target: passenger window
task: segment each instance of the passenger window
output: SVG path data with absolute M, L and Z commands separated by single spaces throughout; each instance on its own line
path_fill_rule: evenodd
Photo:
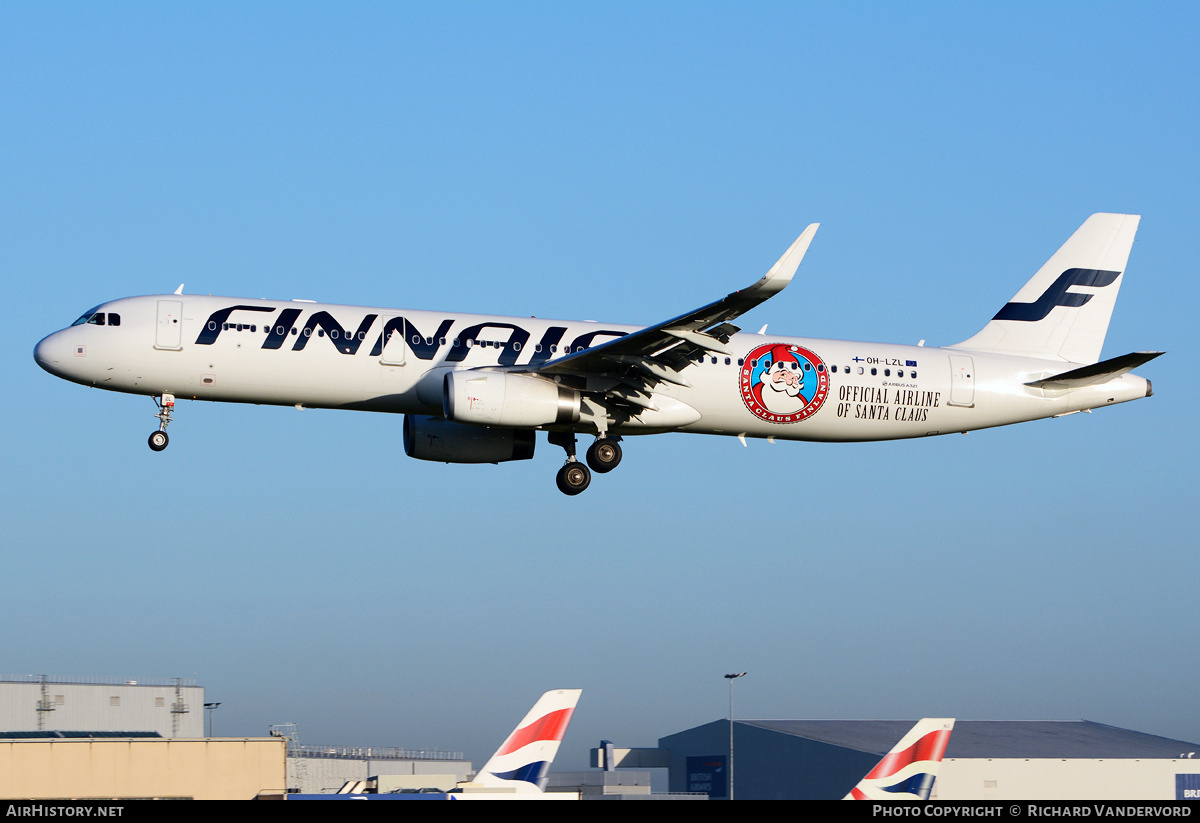
M 871 368 L 870 372 L 872 376 L 876 376 L 877 374 L 877 369 L 873 367 L 874 368 Z

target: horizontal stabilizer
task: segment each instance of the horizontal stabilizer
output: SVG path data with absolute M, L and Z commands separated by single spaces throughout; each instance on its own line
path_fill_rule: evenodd
M 1165 352 L 1134 352 L 1097 363 L 1070 370 L 1050 377 L 1026 383 L 1027 386 L 1044 389 L 1069 389 L 1101 384 L 1116 378 L 1159 356 Z

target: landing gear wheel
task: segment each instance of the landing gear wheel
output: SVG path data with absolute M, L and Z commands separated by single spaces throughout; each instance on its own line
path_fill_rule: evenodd
M 586 458 L 587 463 L 593 471 L 603 474 L 613 470 L 622 460 L 622 449 L 616 440 L 608 438 L 599 438 L 587 449 Z
M 163 450 L 167 447 L 169 440 L 167 433 L 164 431 L 155 431 L 148 437 L 148 446 L 154 451 L 158 452 Z
M 557 472 L 556 481 L 559 489 L 565 494 L 572 496 L 577 495 L 587 489 L 591 479 L 591 474 L 587 466 L 577 461 L 569 461 Z

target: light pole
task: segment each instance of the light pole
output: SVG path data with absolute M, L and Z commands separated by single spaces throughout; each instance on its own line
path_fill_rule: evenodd
M 204 704 L 204 708 L 208 713 L 209 726 L 208 737 L 212 738 L 213 717 L 214 711 L 222 704 L 219 702 L 210 702 Z
M 725 674 L 724 676 L 729 682 L 729 796 L 729 800 L 734 800 L 734 752 L 733 729 L 733 684 L 734 680 L 745 676 L 747 672 Z

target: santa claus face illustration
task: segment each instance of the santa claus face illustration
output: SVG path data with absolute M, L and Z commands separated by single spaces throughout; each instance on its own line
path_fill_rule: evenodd
M 810 351 L 796 345 L 780 344 L 769 344 L 757 347 L 748 354 L 740 371 L 740 386 L 743 399 L 750 411 L 762 419 L 772 422 L 787 423 L 805 419 L 819 408 L 828 392 L 828 375 L 822 361 Z

